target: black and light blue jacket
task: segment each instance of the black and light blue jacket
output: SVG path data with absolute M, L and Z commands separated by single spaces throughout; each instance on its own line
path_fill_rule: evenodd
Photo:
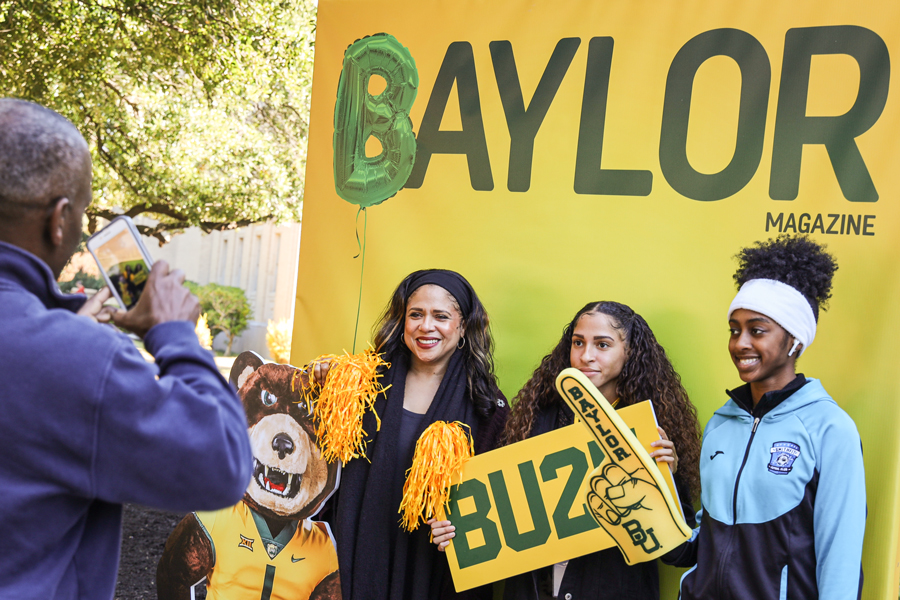
M 732 398 L 714 414 L 705 429 L 701 454 L 702 520 L 691 541 L 667 556 L 664 561 L 679 566 L 693 566 L 681 580 L 681 600 L 775 600 L 794 599 L 845 600 L 860 597 L 862 585 L 861 557 L 866 516 L 865 482 L 861 442 L 854 422 L 827 394 L 819 381 L 800 376 L 782 390 L 767 393 L 753 410 L 747 385 L 730 392 Z

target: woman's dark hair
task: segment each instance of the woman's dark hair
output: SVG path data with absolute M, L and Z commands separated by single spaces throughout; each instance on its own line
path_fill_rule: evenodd
M 501 438 L 501 443 L 505 445 L 526 439 L 531 432 L 537 412 L 552 405 L 564 402 L 555 389 L 555 379 L 562 370 L 569 367 L 573 333 L 579 319 L 584 315 L 601 313 L 609 316 L 625 343 L 627 358 L 617 381 L 618 407 L 624 407 L 648 399 L 652 400 L 658 422 L 673 442 L 679 459 L 679 473 L 682 480 L 688 485 L 693 498 L 698 497 L 700 487 L 699 468 L 701 433 L 696 411 L 687 394 L 676 371 L 645 320 L 626 305 L 615 302 L 591 302 L 581 309 L 564 329 L 562 337 L 551 353 L 544 357 L 532 376 L 515 398 L 512 410 Z
M 776 280 L 791 286 L 804 295 L 812 308 L 816 321 L 820 310 L 827 310 L 827 301 L 831 298 L 832 278 L 838 266 L 834 258 L 826 251 L 824 246 L 817 243 L 805 235 L 792 236 L 784 234 L 776 238 L 757 242 L 753 245 L 740 250 L 736 256 L 740 264 L 733 277 L 739 289 L 747 281 L 754 279 L 769 279 Z
M 490 417 L 496 408 L 496 401 L 501 395 L 494 371 L 493 358 L 493 339 L 491 334 L 489 317 L 484 307 L 471 285 L 460 276 L 461 280 L 471 293 L 472 307 L 468 314 L 464 314 L 456 298 L 447 292 L 462 317 L 462 323 L 465 328 L 465 345 L 458 351 L 463 353 L 467 383 L 466 390 L 474 405 L 477 413 L 484 418 Z M 390 356 L 397 352 L 405 353 L 408 358 L 410 352 L 403 340 L 406 305 L 415 289 L 407 291 L 409 281 L 418 277 L 430 270 L 412 272 L 398 285 L 383 313 L 374 327 L 374 343 L 377 352 Z

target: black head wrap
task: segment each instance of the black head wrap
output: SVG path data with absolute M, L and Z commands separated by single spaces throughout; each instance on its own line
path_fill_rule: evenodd
M 470 315 L 474 302 L 474 295 L 473 288 L 464 277 L 453 271 L 440 269 L 419 270 L 410 275 L 404 293 L 404 300 L 408 301 L 412 294 L 419 288 L 425 285 L 436 285 L 441 287 L 451 294 L 457 302 L 464 318 Z

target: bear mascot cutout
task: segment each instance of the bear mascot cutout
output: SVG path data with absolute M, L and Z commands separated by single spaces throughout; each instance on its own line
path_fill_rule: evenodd
M 245 352 L 236 357 L 229 380 L 236 388 L 245 408 L 254 456 L 254 474 L 242 501 L 233 507 L 211 512 L 197 512 L 186 515 L 168 539 L 157 569 L 157 587 L 159 600 L 177 600 L 193 598 L 194 586 L 206 580 L 208 599 L 317 600 L 340 600 L 341 596 L 336 549 L 328 524 L 311 520 L 339 484 L 340 462 L 326 463 L 318 446 L 312 407 L 307 405 L 302 392 L 309 383 L 306 372 L 289 365 L 266 363 L 255 353 Z M 214 473 L 198 474 L 198 485 L 203 485 L 203 477 L 215 477 Z

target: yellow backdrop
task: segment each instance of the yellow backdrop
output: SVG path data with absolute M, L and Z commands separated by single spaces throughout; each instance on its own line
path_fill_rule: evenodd
M 477 180 L 473 189 L 466 155 L 433 153 L 420 183 L 367 210 L 367 248 L 360 320 L 359 350 L 397 283 L 412 270 L 433 267 L 456 269 L 468 277 L 491 314 L 496 343 L 495 360 L 503 391 L 512 398 L 577 309 L 590 300 L 611 299 L 629 304 L 645 317 L 679 369 L 703 424 L 724 400 L 723 389 L 740 384 L 726 351 L 726 309 L 734 293 L 734 252 L 756 240 L 809 227 L 840 262 L 830 308 L 821 318 L 815 344 L 799 363 L 800 371 L 817 378 L 858 424 L 865 450 L 869 510 L 864 555 L 865 599 L 892 598 L 897 594 L 900 379 L 896 377 L 897 300 L 900 296 L 900 173 L 900 111 L 884 58 L 900 51 L 900 3 L 808 0 L 724 3 L 713 0 L 633 0 L 545 2 L 518 0 L 320 0 L 305 199 L 292 360 L 299 365 L 319 354 L 352 349 L 360 285 L 357 231 L 362 238 L 365 220 L 335 192 L 332 158 L 335 101 L 344 51 L 358 38 L 387 31 L 409 50 L 418 71 L 418 95 L 409 114 L 419 139 L 428 104 L 444 105 L 434 88 L 448 49 L 461 79 L 453 81 L 439 125 L 431 125 L 431 140 L 448 141 L 437 132 L 466 129 Z M 831 126 L 842 136 L 831 150 L 838 159 L 838 176 L 824 145 L 814 143 L 817 131 Z M 472 116 L 481 114 L 484 144 L 479 147 Z M 612 172 L 613 183 L 596 180 L 599 168 Z M 504 98 L 517 136 L 512 145 Z M 674 590 L 673 572 L 666 571 L 663 584 Z M 530 106 L 537 89 L 545 105 Z

